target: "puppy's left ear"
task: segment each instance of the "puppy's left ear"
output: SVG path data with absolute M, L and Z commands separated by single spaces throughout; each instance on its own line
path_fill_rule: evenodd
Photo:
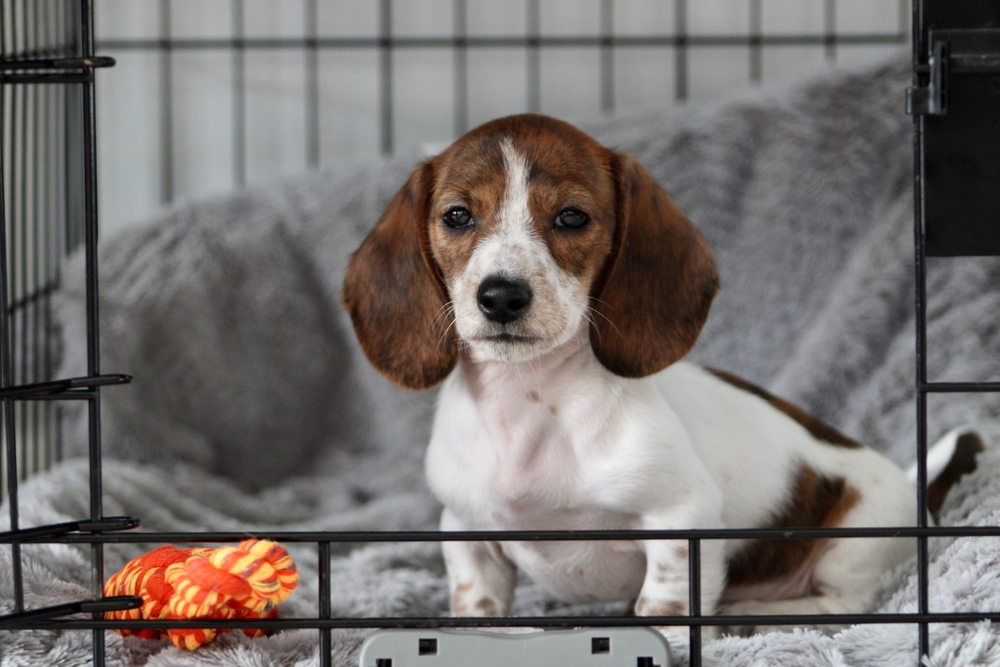
M 707 317 L 710 305 L 719 287 L 717 269 L 706 241 L 644 168 L 631 155 L 616 155 L 613 164 L 617 193 L 617 224 L 612 252 L 592 290 L 592 309 L 598 315 L 592 318 L 590 337 L 595 354 L 604 366 L 617 375 L 628 377 L 643 377 L 660 371 L 684 356 L 694 344 Z

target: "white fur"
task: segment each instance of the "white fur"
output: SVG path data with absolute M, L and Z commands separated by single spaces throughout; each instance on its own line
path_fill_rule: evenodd
M 728 384 L 698 367 L 681 362 L 652 377 L 636 380 L 614 376 L 596 360 L 588 339 L 586 287 L 563 273 L 535 233 L 530 219 L 526 161 L 505 141 L 503 148 L 508 180 L 498 228 L 477 244 L 465 271 L 451 281 L 458 331 L 469 347 L 441 391 L 425 466 L 429 486 L 446 507 L 441 524 L 443 530 L 604 529 L 677 529 L 764 526 L 786 505 L 798 468 L 805 463 L 822 476 L 841 477 L 861 495 L 842 523 L 848 526 L 896 526 L 916 523 L 915 493 L 902 470 L 872 450 L 837 447 L 818 441 L 804 428 L 760 398 Z M 688 608 L 687 543 L 673 541 L 603 542 L 557 542 L 443 543 L 454 614 L 506 614 L 511 606 L 517 566 L 561 599 L 579 601 L 637 598 L 636 613 L 643 615 L 685 614 Z M 741 613 L 863 611 L 882 572 L 907 558 L 915 547 L 909 540 L 837 538 L 804 569 L 780 581 L 724 594 L 726 559 L 742 546 L 735 541 L 702 542 L 702 610 Z M 479 282 L 494 274 L 528 281 L 534 296 L 528 314 L 507 326 L 488 321 L 475 306 Z M 501 330 L 531 337 L 530 344 L 487 340 Z

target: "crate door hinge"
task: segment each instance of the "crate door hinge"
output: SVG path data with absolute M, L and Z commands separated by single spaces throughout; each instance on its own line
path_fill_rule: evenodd
M 906 89 L 906 113 L 910 115 L 947 115 L 947 88 L 949 49 L 949 44 L 945 41 L 935 41 L 932 46 L 927 65 L 922 68 L 929 72 L 929 81 L 927 86 L 916 86 Z

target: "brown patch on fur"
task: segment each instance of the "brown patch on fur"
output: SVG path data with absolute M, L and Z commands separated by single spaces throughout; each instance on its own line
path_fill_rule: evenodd
M 679 545 L 674 548 L 674 555 L 680 560 L 688 560 L 688 550 L 687 546 Z
M 472 254 L 475 243 L 499 223 L 497 215 L 504 195 L 506 174 L 499 140 L 494 137 L 481 137 L 477 140 L 457 143 L 435 159 L 439 163 L 428 223 L 431 251 L 444 276 L 454 276 L 462 272 Z M 443 216 L 455 205 L 466 206 L 476 224 L 472 228 L 452 229 L 443 223 Z
M 680 616 L 687 615 L 688 608 L 686 604 L 676 600 L 663 603 L 655 604 L 650 603 L 646 598 L 640 597 L 635 606 L 635 613 L 639 616 Z
M 473 587 L 473 582 L 465 582 L 457 585 L 450 599 L 451 612 L 456 615 L 469 615 L 469 608 L 465 601 L 465 596 Z
M 847 514 L 860 501 L 860 492 L 840 477 L 829 478 L 818 475 L 812 468 L 803 464 L 797 469 L 794 487 L 781 513 L 762 528 L 788 528 L 833 527 L 840 525 Z M 728 561 L 727 587 L 735 587 L 772 581 L 797 571 L 817 555 L 825 546 L 828 540 L 816 539 L 770 540 L 752 540 Z
M 444 307 L 448 299 L 446 288 L 429 254 L 427 231 L 427 210 L 434 170 L 430 162 L 418 166 L 353 256 L 348 267 L 341 300 L 350 315 L 359 341 L 370 362 L 391 381 L 406 388 L 421 389 L 436 385 L 451 371 L 457 361 L 457 339 L 450 331 L 452 317 Z
M 494 601 L 485 597 L 477 601 L 474 605 L 474 610 L 478 612 L 483 616 L 497 616 L 498 612 L 497 607 Z
M 974 471 L 977 466 L 976 455 L 984 450 L 985 446 L 979 435 L 973 431 L 959 435 L 952 457 L 940 475 L 928 485 L 927 495 L 928 509 L 936 520 L 948 492 L 953 485 L 963 476 Z
M 603 365 L 615 374 L 626 377 L 643 377 L 661 370 L 684 356 L 694 344 L 707 317 L 710 305 L 719 288 L 717 271 L 710 249 L 701 235 L 642 166 L 631 155 L 616 156 L 612 166 L 617 188 L 618 221 L 612 254 L 592 288 L 594 318 L 590 338 L 596 355 Z
M 798 407 L 739 377 L 727 372 L 712 368 L 706 368 L 706 370 L 727 383 L 742 390 L 746 391 L 768 402 L 776 409 L 782 412 L 801 425 L 816 439 L 829 444 L 852 449 L 862 448 L 861 444 L 814 417 Z

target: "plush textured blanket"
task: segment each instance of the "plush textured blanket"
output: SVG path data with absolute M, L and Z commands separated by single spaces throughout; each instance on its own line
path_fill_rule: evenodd
M 150 530 L 431 529 L 440 510 L 423 485 L 421 464 L 433 394 L 396 390 L 372 371 L 361 355 L 337 296 L 346 260 L 415 162 L 402 158 L 304 176 L 276 186 L 178 207 L 152 223 L 102 243 L 102 369 L 135 374 L 133 386 L 104 389 L 105 512 L 138 516 Z M 791 88 L 753 93 L 715 106 L 604 121 L 586 127 L 606 144 L 635 153 L 704 233 L 715 250 L 723 287 L 692 359 L 731 371 L 792 400 L 904 465 L 914 460 L 911 124 L 902 107 L 909 66 L 902 57 L 866 71 L 832 74 Z M 929 375 L 936 380 L 983 380 L 1000 378 L 1000 265 L 990 258 L 932 261 L 929 277 Z M 335 615 L 439 615 L 448 609 L 443 566 L 436 544 L 336 546 L 333 561 Z M 826 635 L 812 629 L 719 640 L 705 646 L 705 665 L 914 665 L 917 635 L 913 626 L 857 626 Z M 108 635 L 109 665 L 311 665 L 317 662 L 317 632 L 295 631 L 255 640 L 231 633 L 196 653 L 181 653 L 168 644 Z M 1000 609 L 997 539 L 933 540 L 930 595 L 932 611 Z M 23 551 L 29 606 L 88 597 L 88 558 L 83 548 L 32 545 Z M 85 461 L 70 460 L 22 487 L 21 507 L 24 526 L 80 518 L 88 513 Z M 0 632 L 0 665 L 88 665 L 90 633 Z M 988 449 L 977 472 L 963 479 L 946 501 L 943 523 L 985 525 L 1000 522 L 1000 453 Z M 932 626 L 933 665 L 999 664 L 1000 646 L 992 626 Z M 989 395 L 932 397 L 930 437 L 967 423 L 995 436 L 1000 401 Z M 64 375 L 82 374 L 82 286 L 79 261 L 67 268 L 60 313 Z M 524 579 L 517 588 L 517 614 L 626 613 L 627 603 L 567 607 Z M 315 614 L 317 582 L 315 547 L 292 547 L 303 580 L 300 588 L 282 608 L 285 616 Z M 913 563 L 885 576 L 875 607 L 882 612 L 915 609 Z M 363 631 L 335 632 L 335 665 L 353 665 Z M 0 549 L 0 614 L 11 610 L 10 552 Z M 82 415 L 69 415 L 65 437 L 67 450 L 83 453 Z M 109 573 L 144 548 L 108 547 Z

